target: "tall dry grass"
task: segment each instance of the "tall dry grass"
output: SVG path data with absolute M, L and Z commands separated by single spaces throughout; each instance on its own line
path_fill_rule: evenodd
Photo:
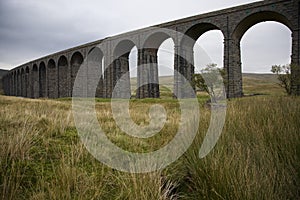
M 199 149 L 209 124 L 210 110 L 201 103 L 201 122 L 197 137 L 192 145 L 180 159 L 163 170 L 145 174 L 133 174 L 117 171 L 102 164 L 90 155 L 81 142 L 77 134 L 73 121 L 70 101 L 42 100 L 32 100 L 0 96 L 0 199 L 150 199 L 298 199 L 300 195 L 300 105 L 300 98 L 279 96 L 266 96 L 250 97 L 228 101 L 227 117 L 224 129 L 220 139 L 211 153 L 203 159 L 199 159 L 198 155 Z M 134 100 L 130 102 L 131 116 L 137 124 L 149 124 L 148 109 L 153 103 L 161 104 L 167 109 L 168 117 L 167 123 L 160 133 L 150 139 L 139 139 L 130 137 L 117 128 L 112 116 L 109 102 L 100 100 L 96 103 L 97 116 L 108 137 L 117 145 L 129 151 L 146 152 L 156 150 L 169 142 L 177 131 L 180 112 L 177 101 L 172 100 Z

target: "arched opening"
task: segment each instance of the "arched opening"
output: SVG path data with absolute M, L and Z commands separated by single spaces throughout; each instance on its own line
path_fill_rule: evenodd
M 201 74 L 203 70 L 207 69 L 210 67 L 216 67 L 220 69 L 224 70 L 223 62 L 224 54 L 224 37 L 221 31 L 219 30 L 211 30 L 204 33 L 197 39 L 195 44 L 193 48 L 194 54 L 194 60 L 195 74 Z M 196 88 L 198 94 L 203 95 L 207 95 L 205 91 L 203 91 L 203 88 Z
M 76 52 L 72 55 L 71 60 L 71 64 L 70 62 L 71 68 L 70 67 L 71 75 L 71 88 L 70 93 L 71 91 L 71 97 L 72 95 L 75 80 L 77 75 L 77 73 L 80 67 L 83 62 L 84 59 L 81 53 L 80 52 Z
M 70 78 L 68 66 L 68 62 L 66 57 L 65 56 L 61 56 L 58 61 L 58 89 L 59 97 L 66 97 L 70 96 L 69 89 Z
M 29 76 L 29 68 L 30 67 L 26 66 L 25 71 L 25 95 L 26 97 L 30 97 L 30 91 Z
M 39 96 L 38 92 L 39 88 L 38 83 L 38 68 L 36 64 L 34 64 L 32 69 L 31 78 L 31 97 L 34 98 L 38 98 Z
M 175 45 L 172 38 L 167 38 L 169 39 L 164 40 L 158 48 L 157 56 L 158 72 L 160 88 L 159 87 L 160 97 L 163 98 L 173 98 L 174 77 L 174 51 Z
M 181 59 L 181 65 L 179 71 L 186 79 L 188 81 L 192 82 L 193 77 L 195 73 L 199 74 L 201 71 L 209 66 L 215 66 L 219 68 L 224 68 L 223 63 L 223 58 L 224 46 L 223 42 L 224 40 L 224 36 L 221 30 L 216 25 L 208 23 L 201 23 L 193 26 L 185 33 L 188 37 L 183 39 L 181 46 L 181 56 L 185 57 Z M 186 94 L 183 89 L 181 96 L 189 97 L 191 94 Z
M 173 76 L 174 74 L 174 49 L 175 45 L 172 38 L 169 38 L 164 41 L 161 44 L 158 49 L 157 55 L 158 59 L 158 63 L 159 69 L 158 68 L 159 76 L 160 77 L 169 76 Z M 161 65 L 164 68 L 160 68 Z M 159 80 L 161 80 L 160 78 Z
M 39 97 L 47 97 L 46 82 L 47 82 L 46 79 L 47 81 L 46 72 L 46 66 L 44 62 L 41 62 L 39 66 Z
M 151 35 L 146 39 L 142 49 L 141 55 L 139 55 L 141 60 L 141 64 L 138 68 L 138 82 L 141 87 L 138 88 L 138 98 L 157 98 L 161 97 L 159 84 L 160 83 L 159 76 L 160 73 L 166 76 L 172 74 L 174 63 L 174 50 L 174 42 L 171 37 L 171 36 L 164 32 L 156 32 Z M 164 96 L 173 96 L 172 87 L 165 87 L 161 88 Z M 161 80 L 165 82 L 170 82 L 168 80 Z M 167 79 L 166 78 L 160 78 L 162 79 Z
M 278 94 L 283 92 L 283 90 L 278 84 L 274 84 L 278 81 L 275 74 L 271 74 L 271 70 L 272 65 L 286 65 L 291 63 L 290 54 L 291 56 L 291 42 L 292 44 L 291 31 L 287 27 L 280 23 L 276 22 L 263 22 L 255 25 L 248 29 L 241 39 L 241 51 L 242 71 L 243 91 L 244 95 L 259 94 Z
M 132 41 L 128 40 L 123 40 L 117 44 L 114 50 L 114 57 L 112 72 L 112 83 L 111 92 L 115 91 L 114 92 L 116 98 L 130 98 L 132 94 L 131 92 L 130 75 L 129 69 L 130 67 L 130 63 L 129 58 L 132 57 L 133 53 L 132 49 L 136 46 Z M 118 81 L 118 85 L 116 85 L 117 83 Z
M 87 71 L 88 82 L 87 86 L 88 96 L 93 97 L 97 97 L 101 98 L 105 97 L 104 78 L 104 59 L 103 52 L 97 47 L 96 47 L 92 49 L 91 50 L 88 54 L 87 60 L 88 64 Z
M 284 92 L 276 83 L 277 81 L 277 77 L 270 72 L 272 65 L 284 65 L 292 63 L 290 58 L 292 42 L 290 24 L 288 20 L 283 15 L 273 12 L 259 12 L 246 18 L 239 24 L 234 32 L 233 36 L 238 42 L 241 54 L 240 57 L 240 66 L 238 67 L 241 72 L 241 87 L 244 95 L 265 94 L 279 94 Z
M 224 43 L 223 45 L 224 37 L 220 30 L 212 30 L 206 32 L 199 37 L 196 41 L 196 43 L 193 48 L 194 52 L 194 61 L 195 71 L 197 72 L 202 69 L 206 67 L 207 65 L 214 64 L 219 68 L 223 68 L 224 48 Z
M 48 94 L 49 98 L 58 98 L 58 74 L 55 62 L 53 59 L 50 59 L 48 62 L 47 67 L 48 85 Z
M 129 54 L 129 59 L 128 57 L 129 63 L 129 74 L 130 78 L 131 94 L 132 96 L 136 97 L 137 85 L 137 73 L 138 55 L 138 50 L 136 46 L 134 46 L 131 50 Z

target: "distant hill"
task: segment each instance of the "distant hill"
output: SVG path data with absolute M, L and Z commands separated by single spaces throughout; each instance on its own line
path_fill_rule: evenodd
M 276 75 L 272 74 L 262 74 L 248 73 L 244 73 L 243 76 L 243 90 L 246 95 L 249 94 L 280 94 L 284 93 L 284 90 L 279 86 L 278 85 L 278 81 Z M 173 76 L 161 76 L 163 77 L 159 77 L 159 83 L 172 90 L 173 88 Z M 6 70 L 0 69 L 0 93 L 3 93 L 2 86 L 2 78 L 7 72 L 8 74 L 8 70 Z M 131 78 L 131 87 L 133 94 L 136 88 L 137 81 L 136 77 L 132 77 L 134 78 Z
M 278 81 L 276 75 L 272 74 L 265 74 L 247 73 L 243 73 L 243 91 L 245 95 L 262 94 L 270 95 L 279 94 L 283 94 L 284 90 L 278 85 Z M 161 76 L 163 77 L 159 77 L 159 83 L 163 85 L 168 88 L 173 88 L 173 76 Z M 131 78 L 131 83 L 132 93 L 136 87 L 137 80 L 136 77 L 132 77 L 134 78 Z
M 243 76 L 243 91 L 245 95 L 258 94 L 264 94 L 273 95 L 284 94 L 284 89 L 279 86 L 278 84 L 279 82 L 276 75 L 274 74 L 260 74 L 248 73 L 244 73 Z
M 274 82 L 278 82 L 277 77 L 275 74 L 264 74 L 248 73 L 243 73 L 243 78 L 255 80 L 255 79 L 260 80 Z

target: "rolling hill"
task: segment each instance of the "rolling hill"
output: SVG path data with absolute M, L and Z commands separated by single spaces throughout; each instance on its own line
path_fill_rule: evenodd
M 262 94 L 270 95 L 283 94 L 284 90 L 278 85 L 278 81 L 276 75 L 272 74 L 264 74 L 248 73 L 244 73 L 243 76 L 243 90 L 245 95 L 264 95 Z M 159 77 L 159 83 L 166 88 L 173 88 L 173 76 L 163 76 Z M 136 87 L 137 81 L 136 77 L 132 77 L 134 78 L 131 78 L 131 85 L 132 91 L 135 91 Z

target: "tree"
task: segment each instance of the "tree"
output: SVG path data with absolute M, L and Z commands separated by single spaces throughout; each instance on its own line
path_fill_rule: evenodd
M 273 73 L 277 75 L 277 78 L 279 81 L 278 85 L 285 89 L 285 92 L 289 95 L 291 95 L 291 65 L 273 65 L 271 71 Z
M 224 95 L 224 85 L 226 84 L 225 79 L 226 74 L 224 69 L 218 68 L 217 69 L 217 64 L 213 63 L 209 64 L 197 74 L 194 74 L 193 78 L 193 82 L 194 86 L 205 92 L 209 94 L 211 98 L 211 101 L 215 103 L 218 99 Z

